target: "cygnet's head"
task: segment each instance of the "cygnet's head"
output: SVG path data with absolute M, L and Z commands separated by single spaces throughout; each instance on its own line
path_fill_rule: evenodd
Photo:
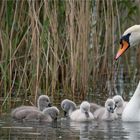
M 45 115 L 49 115 L 50 116 L 52 120 L 57 120 L 58 114 L 59 116 L 59 111 L 57 107 L 53 106 L 54 107 L 45 108 L 43 111 L 43 112 Z
M 40 96 L 39 97 L 37 103 L 39 110 L 42 111 L 46 108 L 49 107 L 51 107 L 51 103 L 49 97 L 46 95 L 42 95 Z
M 76 109 L 76 104 L 72 101 L 68 99 L 64 99 L 61 103 L 61 108 L 62 108 L 64 112 L 64 116 L 67 116 Z
M 113 99 L 115 103 L 115 107 L 117 107 L 118 108 L 123 106 L 124 101 L 122 97 L 123 96 L 117 95 L 116 94 L 113 98 Z
M 89 117 L 90 108 L 90 104 L 86 101 L 83 101 L 80 106 L 80 108 L 81 112 L 85 113 L 86 117 Z
M 115 105 L 115 103 L 113 99 L 107 99 L 107 101 L 105 103 L 105 108 L 106 108 L 108 112 L 113 113 L 114 113 Z

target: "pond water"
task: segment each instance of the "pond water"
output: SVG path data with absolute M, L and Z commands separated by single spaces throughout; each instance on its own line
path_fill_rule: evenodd
M 100 122 L 97 121 L 81 123 L 73 122 L 68 119 L 64 118 L 59 118 L 56 125 L 56 123 L 48 123 L 44 124 L 34 123 L 32 122 L 28 123 L 16 122 L 10 118 L 10 115 L 7 116 L 3 115 L 0 119 L 0 140 L 95 140 L 139 140 L 140 138 L 140 123 L 125 123 L 120 120 L 109 122 L 100 121 Z
M 58 123 L 43 123 L 27 122 L 29 123 L 18 122 L 11 119 L 10 114 L 5 114 L 7 115 L 0 115 L 0 140 L 139 140 L 140 138 L 140 123 L 130 123 L 122 122 L 121 119 L 109 122 L 107 121 L 97 121 L 80 123 L 74 122 L 70 120 L 67 118 L 63 118 L 63 115 L 61 114 L 57 122 Z M 99 99 L 99 103 L 103 105 L 106 97 L 101 96 L 101 92 L 100 94 L 95 94 L 99 96 L 95 97 L 91 96 L 87 97 L 87 100 L 91 102 L 95 99 Z M 133 91 L 127 93 L 127 98 L 129 98 L 130 99 L 132 95 L 128 93 L 133 93 L 135 88 L 137 84 L 138 83 L 134 82 Z M 60 104 L 55 104 L 56 106 L 60 107 Z M 98 100 L 95 101 L 98 103 Z M 62 112 L 61 108 L 61 112 L 62 114 Z

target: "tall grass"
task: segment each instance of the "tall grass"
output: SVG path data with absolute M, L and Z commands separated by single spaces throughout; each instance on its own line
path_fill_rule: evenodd
M 116 82 L 118 73 L 115 69 L 119 66 L 124 64 L 123 73 L 127 73 L 130 79 L 136 80 L 139 79 L 132 76 L 137 74 L 135 70 L 136 64 L 132 66 L 133 60 L 128 58 L 131 54 L 125 55 L 124 62 L 120 62 L 114 66 L 114 57 L 119 45 L 119 39 L 122 32 L 128 27 L 136 23 L 138 15 L 140 17 L 138 1 L 106 0 L 96 0 L 92 1 L 88 0 L 69 0 L 65 1 L 61 0 L 26 0 L 22 1 L 16 0 L 2 0 L 0 3 L 0 76 L 0 96 L 1 110 L 12 106 L 12 96 L 15 100 L 19 97 L 24 98 L 23 102 L 27 99 L 30 94 L 32 98 L 31 101 L 35 102 L 40 91 L 50 96 L 54 99 L 57 97 L 61 97 L 85 99 L 89 93 L 95 94 L 97 90 L 101 97 L 103 95 L 99 91 L 106 92 L 105 96 L 113 95 L 116 90 Z M 135 55 L 137 51 L 132 51 L 133 55 Z

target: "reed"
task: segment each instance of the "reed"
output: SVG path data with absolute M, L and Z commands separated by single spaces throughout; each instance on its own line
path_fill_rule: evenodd
M 136 72 L 137 62 L 134 66 L 134 59 L 130 53 L 136 56 L 136 50 L 126 53 L 124 61 L 114 65 L 114 57 L 118 48 L 120 35 L 126 28 L 136 23 L 138 17 L 140 16 L 139 12 L 139 1 L 105 0 L 69 0 L 65 1 L 61 0 L 26 0 L 22 1 L 16 0 L 1 0 L 0 5 L 0 83 L 0 97 L 1 111 L 12 107 L 18 98 L 24 98 L 21 104 L 25 104 L 27 99 L 31 102 L 35 103 L 36 99 L 41 92 L 50 96 L 54 99 L 67 97 L 68 98 L 83 100 L 89 95 L 104 97 L 111 96 L 117 92 L 118 92 L 117 85 L 119 80 L 118 76 L 126 74 L 128 78 L 122 77 L 123 82 L 129 78 L 129 80 L 138 81 L 137 70 Z M 122 72 L 117 70 L 122 68 Z

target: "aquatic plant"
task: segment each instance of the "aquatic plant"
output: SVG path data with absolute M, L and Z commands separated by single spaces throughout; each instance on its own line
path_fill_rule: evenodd
M 114 68 L 114 57 L 118 47 L 120 35 L 125 28 L 131 24 L 136 24 L 137 18 L 139 15 L 139 6 L 137 0 L 130 1 L 124 0 L 92 0 L 69 0 L 65 1 L 61 0 L 26 0 L 22 1 L 16 0 L 2 0 L 0 3 L 0 76 L 0 97 L 1 99 L 0 104 L 2 104 L 1 109 L 11 108 L 13 96 L 15 99 L 24 97 L 23 104 L 30 94 L 32 97 L 31 101 L 35 102 L 38 95 L 38 91 L 41 89 L 44 93 L 49 95 L 53 98 L 66 96 L 72 98 L 84 99 L 89 94 L 97 95 L 98 93 L 102 97 L 102 93 L 107 92 L 104 96 L 108 96 L 117 91 L 116 83 L 117 75 L 127 74 L 130 80 L 136 81 L 135 75 L 137 74 L 134 63 L 133 58 L 127 59 L 130 55 L 125 55 L 124 66 L 123 67 L 120 61 Z M 120 66 L 124 68 L 122 73 L 116 70 Z M 131 51 L 132 55 L 136 55 L 136 51 Z M 124 76 L 121 78 L 125 80 Z

